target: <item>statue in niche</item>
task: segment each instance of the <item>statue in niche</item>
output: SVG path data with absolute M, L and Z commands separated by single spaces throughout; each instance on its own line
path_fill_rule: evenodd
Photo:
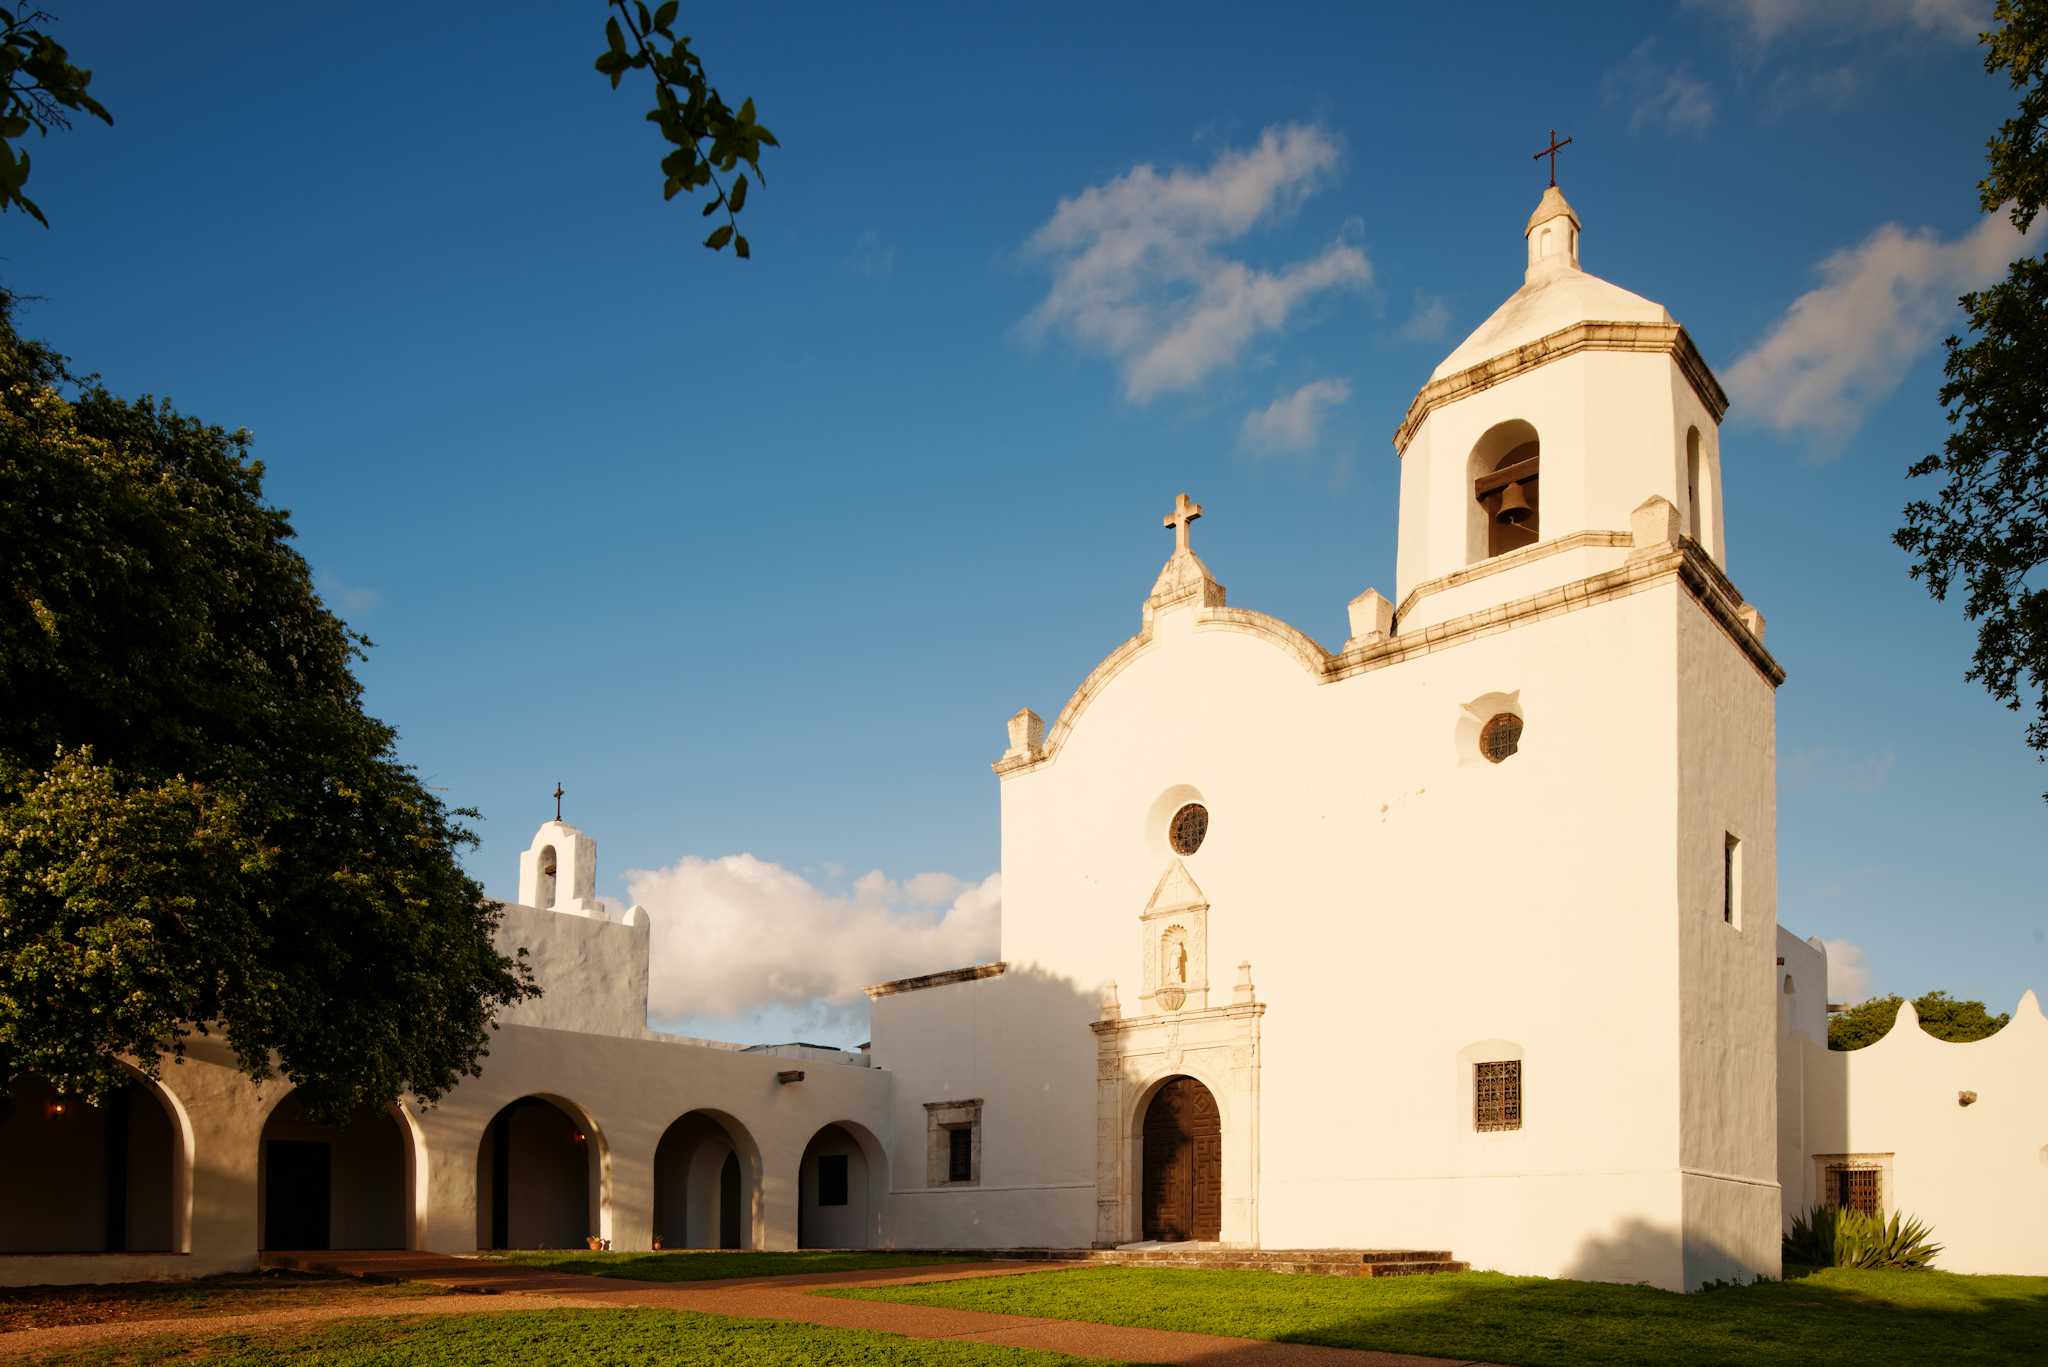
M 1183 941 L 1178 947 L 1177 968 L 1177 981 L 1184 985 L 1187 980 L 1187 953 L 1186 946 Z

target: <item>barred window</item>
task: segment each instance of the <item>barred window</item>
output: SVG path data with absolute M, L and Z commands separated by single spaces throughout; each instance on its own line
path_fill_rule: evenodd
M 1480 750 L 1488 761 L 1496 764 L 1517 753 L 1523 728 L 1523 719 L 1511 713 L 1500 713 L 1491 718 L 1483 728 L 1480 740 Z
M 1883 1214 L 1881 1170 L 1878 1166 L 1856 1165 L 1832 1165 L 1826 1169 L 1826 1203 L 1836 1208 L 1876 1215 Z
M 964 1183 L 973 1180 L 972 1148 L 973 1136 L 971 1128 L 965 1125 L 949 1129 L 948 1182 Z
M 1475 1064 L 1474 1113 L 1475 1130 L 1483 1131 L 1519 1130 L 1522 1118 L 1521 1060 L 1479 1062 Z
M 1171 821 L 1169 834 L 1171 847 L 1179 854 L 1190 855 L 1197 852 L 1205 839 L 1209 818 L 1205 807 L 1199 804 L 1187 804 L 1180 808 Z

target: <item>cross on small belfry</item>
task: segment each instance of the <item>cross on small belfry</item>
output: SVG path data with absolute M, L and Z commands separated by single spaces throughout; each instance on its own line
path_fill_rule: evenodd
M 1174 529 L 1176 534 L 1176 554 L 1187 552 L 1189 548 L 1189 524 L 1202 516 L 1203 510 L 1201 506 L 1192 502 L 1184 491 L 1178 494 L 1174 511 L 1163 519 L 1163 526 Z
M 552 795 L 555 801 L 555 820 L 559 822 L 561 818 L 561 801 L 565 791 L 559 780 Z
M 1568 136 L 1561 142 L 1557 141 L 1556 130 L 1552 129 L 1550 133 L 1550 146 L 1532 155 L 1532 159 L 1541 159 L 1547 155 L 1550 159 L 1550 186 L 1555 187 L 1557 183 L 1556 176 L 1556 155 L 1559 150 L 1572 143 L 1573 139 Z

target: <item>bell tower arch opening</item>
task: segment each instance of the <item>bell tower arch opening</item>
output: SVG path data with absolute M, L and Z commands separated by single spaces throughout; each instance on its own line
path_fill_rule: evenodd
M 1526 421 L 1515 419 L 1496 424 L 1482 435 L 1468 457 L 1467 474 L 1472 492 L 1467 518 L 1469 564 L 1535 544 L 1540 538 L 1540 438 L 1535 428 Z

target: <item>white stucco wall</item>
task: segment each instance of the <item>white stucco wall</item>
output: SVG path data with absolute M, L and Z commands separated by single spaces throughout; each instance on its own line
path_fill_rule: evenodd
M 1820 1155 L 1861 1155 L 1887 1168 L 1883 1197 L 1887 1212 L 1901 1210 L 1930 1224 L 1944 1249 L 1936 1265 L 1956 1272 L 2048 1275 L 2048 1087 L 2048 1022 L 2031 990 L 2020 1000 L 2007 1027 L 1988 1039 L 1958 1045 L 1940 1041 L 1920 1030 L 1910 1002 L 1902 1005 L 1898 1023 L 1878 1042 L 1854 1051 L 1834 1051 L 1803 1034 L 1797 1042 L 1804 1059 L 1807 1199 L 1813 1200 Z M 1975 1093 L 1969 1104 L 1960 1104 L 1964 1092 Z
M 1687 1263 L 1685 1230 L 1736 1250 L 1727 1265 L 1776 1269 L 1775 1076 L 1768 985 L 1737 983 L 1745 964 L 1768 963 L 1773 948 L 1769 839 L 1760 841 L 1748 867 L 1755 929 L 1732 956 L 1682 952 L 1680 691 L 1715 671 L 1749 670 L 1732 718 L 1700 712 L 1691 740 L 1709 761 L 1724 747 L 1750 747 L 1724 781 L 1741 795 L 1702 795 L 1717 820 L 1770 821 L 1769 686 L 1718 627 L 1684 638 L 1702 614 L 1674 580 L 1326 684 L 1277 635 L 1189 604 L 1157 612 L 1149 640 L 1091 692 L 1051 758 L 1003 780 L 1005 977 L 886 998 L 875 1005 L 876 1062 L 895 1074 L 897 1206 L 949 1212 L 895 1225 L 921 1243 L 1087 1243 L 1099 1117 L 1062 1099 L 1092 1086 L 1093 1052 L 1067 1042 L 1044 1009 L 1005 1011 L 1004 991 L 1030 992 L 1086 1020 L 1104 982 L 1115 981 L 1126 1016 L 1141 1008 L 1143 937 L 1138 916 L 1173 857 L 1164 822 L 1184 800 L 1209 808 L 1206 843 L 1183 862 L 1209 904 L 1206 976 L 1212 1006 L 1248 959 L 1264 1004 L 1256 1192 L 1231 1192 L 1224 1203 L 1251 1202 L 1256 1241 L 1266 1246 L 1448 1246 L 1480 1265 L 1525 1272 L 1696 1282 L 1721 1265 L 1695 1252 Z M 899 1180 L 912 1152 L 923 1152 L 922 1102 L 955 1094 L 986 1097 L 986 1145 L 991 1156 L 1028 1136 L 1029 1158 L 990 1162 L 985 1182 L 1006 1188 L 1021 1178 L 1072 1195 L 1048 1196 L 1014 1217 L 993 1194 L 952 1190 L 904 1199 Z M 1755 1141 L 1681 1141 L 1684 1030 L 1722 1028 L 1747 1063 L 1728 1082 L 1764 1129 Z M 1475 1133 L 1470 1114 L 1470 1049 L 1485 1040 L 1510 1044 L 1525 1062 L 1523 1128 Z M 1521 753 L 1494 766 L 1478 755 L 1471 704 L 1519 711 L 1526 721 Z M 1691 1017 L 1681 1018 L 1689 973 L 1702 976 Z M 1761 1024 L 1731 1014 L 1765 1002 Z

